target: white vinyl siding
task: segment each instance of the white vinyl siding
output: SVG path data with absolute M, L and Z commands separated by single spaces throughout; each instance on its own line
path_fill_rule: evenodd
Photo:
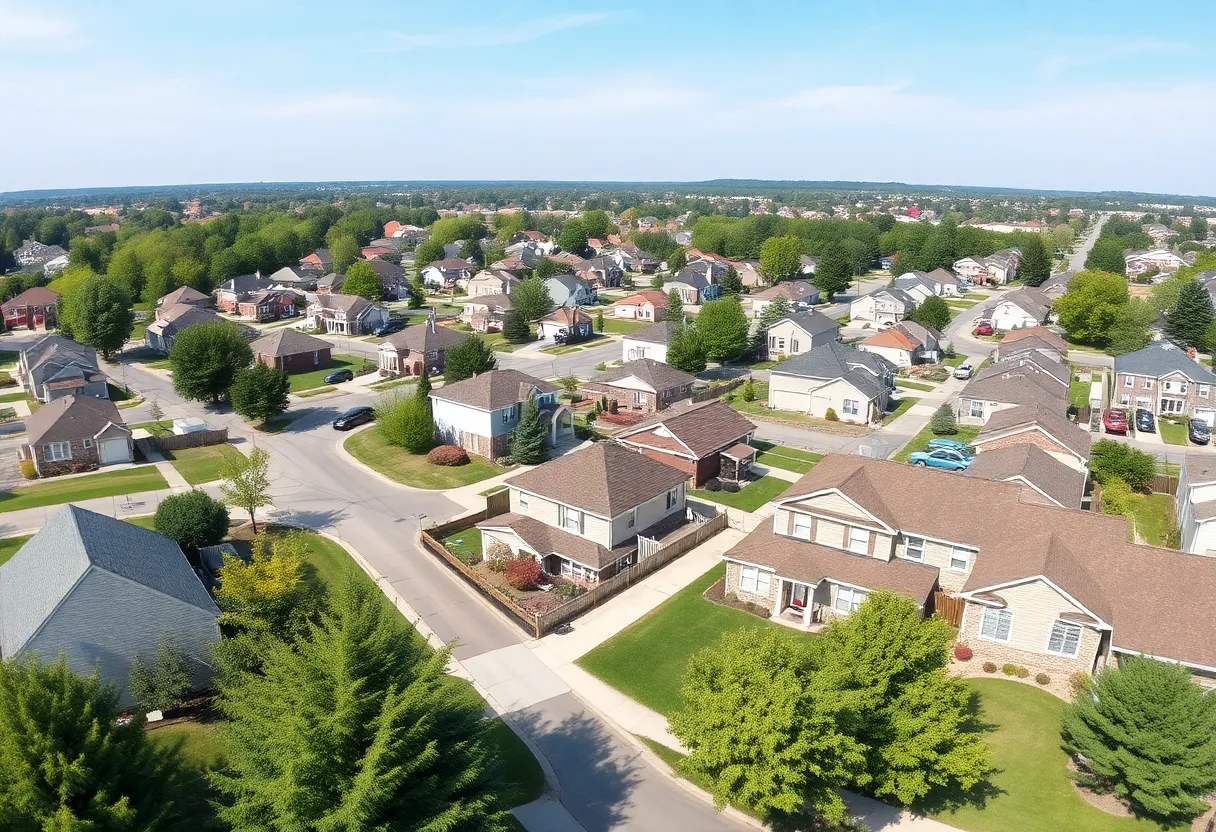
M 560 504 L 558 508 L 559 520 L 559 526 L 568 531 L 581 535 L 583 532 L 583 512 Z
M 970 567 L 972 553 L 969 551 L 960 547 L 952 547 L 949 562 L 949 568 L 954 571 L 961 572 L 967 571 Z
M 1078 625 L 1062 621 L 1055 621 L 1052 626 L 1047 645 L 1047 652 L 1075 658 L 1079 652 L 1082 632 L 1082 628 Z
M 980 637 L 990 640 L 1003 642 L 1007 642 L 1011 639 L 1013 614 L 1010 610 L 1002 609 L 984 608 L 980 629 Z

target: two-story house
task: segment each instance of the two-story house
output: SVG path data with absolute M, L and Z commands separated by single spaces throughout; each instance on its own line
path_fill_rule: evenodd
M 1176 498 L 1176 515 L 1179 525 L 1182 551 L 1216 558 L 1216 458 L 1206 454 L 1188 453 L 1185 457 L 1179 476 Z
M 865 324 L 895 324 L 907 317 L 917 305 L 915 298 L 898 288 L 883 288 L 857 298 L 850 302 L 849 309 L 850 320 Z
M 771 361 L 801 354 L 815 348 L 838 340 L 840 327 L 836 321 L 817 311 L 804 311 L 792 314 L 774 323 L 767 331 L 767 358 Z
M 410 327 L 389 336 L 379 344 L 378 353 L 379 375 L 385 377 L 412 376 L 442 372 L 445 364 L 446 350 L 460 343 L 470 335 L 439 325 L 429 318 L 423 325 Z
M 69 395 L 108 398 L 107 377 L 99 368 L 96 350 L 59 335 L 46 335 L 20 353 L 18 361 L 18 373 L 24 384 L 36 399 L 45 403 Z
M 57 317 L 60 295 L 47 287 L 32 287 L 0 305 L 0 312 L 3 316 L 5 329 L 9 330 L 23 328 L 32 330 L 37 329 L 54 329 L 58 325 Z
M 503 270 L 482 270 L 469 280 L 466 286 L 466 292 L 469 297 L 475 297 L 483 295 L 509 295 L 520 282 L 519 278 L 510 272 Z
M 466 281 L 472 277 L 476 269 L 475 265 L 466 260 L 456 257 L 448 257 L 428 264 L 421 272 L 421 279 L 426 286 L 437 289 L 445 289 L 453 287 L 459 281 Z
M 897 366 L 904 367 L 927 363 L 936 363 L 939 359 L 941 333 L 930 327 L 924 326 L 913 321 L 906 320 L 881 331 L 863 340 L 858 346 L 861 350 L 882 356 Z
M 471 452 L 493 460 L 508 455 L 509 435 L 518 424 L 524 404 L 530 397 L 535 397 L 542 421 L 546 424 L 549 444 L 553 445 L 573 435 L 573 416 L 569 408 L 557 400 L 558 386 L 515 370 L 493 370 L 474 377 L 443 386 L 431 392 L 432 411 L 437 434 L 441 442 L 462 447 Z
M 1211 427 L 1216 421 L 1216 375 L 1208 368 L 1201 365 L 1180 348 L 1168 341 L 1156 341 L 1137 351 L 1117 356 L 1114 362 L 1115 381 L 1112 385 L 1110 400 L 1111 406 L 1148 409 L 1156 414 L 1188 417 L 1202 420 Z
M 309 325 L 313 328 L 324 328 L 327 333 L 349 335 L 362 335 L 369 334 L 388 321 L 389 315 L 387 309 L 379 304 L 373 303 L 358 295 L 334 294 L 317 295 L 315 300 L 307 306 L 306 313 Z
M 684 521 L 687 473 L 612 442 L 601 442 L 551 461 L 506 481 L 510 494 L 510 512 L 476 524 L 482 533 L 483 557 L 490 560 L 505 548 L 513 556 L 535 557 L 547 573 L 594 584 L 637 562 L 638 536 L 657 538 Z
M 864 424 L 880 420 L 888 405 L 889 394 L 894 388 L 895 365 L 881 356 L 833 341 L 788 359 L 771 369 L 768 404 L 770 408 L 800 412 L 824 419 L 830 409 L 840 420 Z
M 962 424 L 983 425 L 995 413 L 1001 410 L 1026 405 L 1041 405 L 1062 415 L 1067 411 L 1070 368 L 1044 358 L 1039 361 L 1026 358 L 1000 361 L 972 378 L 960 393 L 955 406 L 957 420 Z M 1063 375 L 1053 374 L 1049 368 Z

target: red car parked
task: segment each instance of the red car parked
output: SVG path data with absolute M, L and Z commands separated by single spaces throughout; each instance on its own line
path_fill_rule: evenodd
M 992 336 L 994 332 L 992 324 L 987 321 L 982 321 L 976 328 L 974 334 L 981 336 Z
M 1106 432 L 1126 435 L 1128 432 L 1128 424 L 1126 411 L 1119 409 L 1107 409 L 1103 416 L 1103 424 Z

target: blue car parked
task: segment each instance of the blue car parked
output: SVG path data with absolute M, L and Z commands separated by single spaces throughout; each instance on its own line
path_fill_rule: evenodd
M 941 449 L 954 450 L 966 456 L 974 456 L 974 449 L 971 445 L 956 440 L 940 438 L 934 438 L 927 443 L 927 449 L 931 451 Z
M 946 470 L 964 471 L 968 468 L 973 458 L 957 450 L 947 449 L 937 449 L 930 451 L 924 451 L 913 453 L 910 460 L 914 465 L 940 468 Z

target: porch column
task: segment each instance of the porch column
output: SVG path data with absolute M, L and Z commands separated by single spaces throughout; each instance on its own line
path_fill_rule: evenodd
M 802 613 L 803 626 L 809 628 L 812 621 L 812 613 L 814 602 L 814 594 L 816 587 L 808 587 L 807 596 L 807 600 Z
M 773 604 L 772 616 L 777 617 L 782 612 L 782 601 L 784 594 L 784 589 L 785 579 L 778 577 L 776 598 Z

